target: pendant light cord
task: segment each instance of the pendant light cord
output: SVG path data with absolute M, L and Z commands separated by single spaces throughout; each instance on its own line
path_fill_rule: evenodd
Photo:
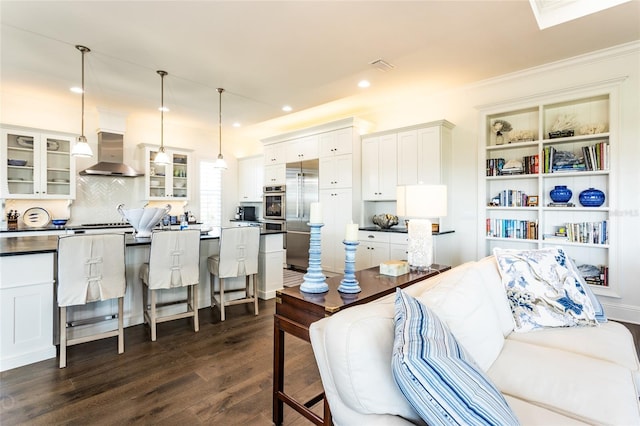
M 217 90 L 219 94 L 219 156 L 222 156 L 221 146 L 222 144 L 222 135 L 221 137 L 222 131 L 222 92 L 225 90 L 222 88 L 218 88 Z
M 77 45 L 76 48 L 81 51 L 82 55 L 81 56 L 81 107 L 82 107 L 81 114 L 81 137 L 84 141 L 85 138 L 84 133 L 85 105 L 85 53 L 90 52 L 90 49 L 86 47 L 81 45 Z
M 160 151 L 164 153 L 163 135 L 164 123 L 163 125 L 164 117 L 164 108 L 165 110 L 164 103 L 164 77 L 169 74 L 165 71 L 159 70 L 157 72 L 161 77 L 161 108 L 160 106 L 161 114 L 161 142 Z

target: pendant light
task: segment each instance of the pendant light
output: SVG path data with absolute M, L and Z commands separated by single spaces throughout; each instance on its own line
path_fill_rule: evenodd
M 161 76 L 161 105 L 160 109 L 161 113 L 161 131 L 160 146 L 159 150 L 154 159 L 154 163 L 158 165 L 166 165 L 170 164 L 170 160 L 168 155 L 166 154 L 163 141 L 164 126 L 163 122 L 164 120 L 163 118 L 165 109 L 164 102 L 164 77 L 169 74 L 161 69 L 156 72 Z
M 222 144 L 222 92 L 225 90 L 222 88 L 218 88 L 217 90 L 219 94 L 219 153 L 217 159 L 214 164 L 214 168 L 226 170 L 227 168 L 227 164 L 223 157 L 221 148 Z
M 93 153 L 91 147 L 90 147 L 84 134 L 84 95 L 85 91 L 84 76 L 85 75 L 84 68 L 84 57 L 86 53 L 90 52 L 90 49 L 84 46 L 80 45 L 74 46 L 81 52 L 82 56 L 82 86 L 81 88 L 82 92 L 81 94 L 82 98 L 81 133 L 71 151 L 71 155 L 75 157 L 92 157 Z

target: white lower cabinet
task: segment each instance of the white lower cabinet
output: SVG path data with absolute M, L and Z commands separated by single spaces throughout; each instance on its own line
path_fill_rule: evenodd
M 407 260 L 408 233 L 404 233 L 367 231 L 359 231 L 359 244 L 356 259 L 356 269 L 358 270 L 377 266 L 381 263 L 388 260 Z
M 258 294 L 259 298 L 267 300 L 275 297 L 276 291 L 283 288 L 283 242 L 284 234 L 274 234 L 272 235 L 263 235 L 260 240 L 259 257 L 258 286 Z
M 343 273 L 345 264 L 345 254 L 343 241 L 345 236 L 346 225 L 352 221 L 352 189 L 348 188 L 344 189 L 334 189 L 320 190 L 320 202 L 322 206 L 322 214 L 324 225 L 321 231 L 322 269 L 332 272 Z
M 408 233 L 390 233 L 389 238 L 390 260 L 407 260 L 408 237 Z
M 378 266 L 383 262 L 389 259 L 389 247 L 388 243 L 384 243 L 365 241 L 361 241 L 357 250 L 356 261 L 356 270 L 360 270 Z
M 37 254 L 0 257 L 0 333 L 0 372 L 32 363 L 56 357 L 56 349 L 53 343 L 53 314 L 54 280 L 53 273 L 54 253 Z
M 358 239 L 360 243 L 357 249 L 356 256 L 356 270 L 360 270 L 372 267 L 377 266 L 382 262 L 388 260 L 390 255 L 389 242 L 389 233 L 379 232 L 359 231 L 358 235 Z

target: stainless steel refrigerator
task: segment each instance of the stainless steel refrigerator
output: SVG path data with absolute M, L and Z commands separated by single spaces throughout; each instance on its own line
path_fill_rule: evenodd
M 310 234 L 310 229 L 308 225 L 310 212 L 310 204 L 319 200 L 319 190 L 318 159 L 286 164 L 286 202 L 285 206 L 287 231 L 286 238 L 287 263 L 291 268 L 305 270 L 308 266 L 308 257 Z

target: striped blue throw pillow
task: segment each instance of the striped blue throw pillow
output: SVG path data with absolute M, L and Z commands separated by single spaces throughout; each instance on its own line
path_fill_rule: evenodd
M 397 288 L 395 307 L 395 336 L 392 361 L 392 367 L 395 380 L 404 395 L 423 420 L 432 426 L 439 425 L 519 425 L 518 421 L 505 399 L 495 386 L 476 365 L 474 361 L 458 343 L 445 324 L 425 305 L 401 290 Z

